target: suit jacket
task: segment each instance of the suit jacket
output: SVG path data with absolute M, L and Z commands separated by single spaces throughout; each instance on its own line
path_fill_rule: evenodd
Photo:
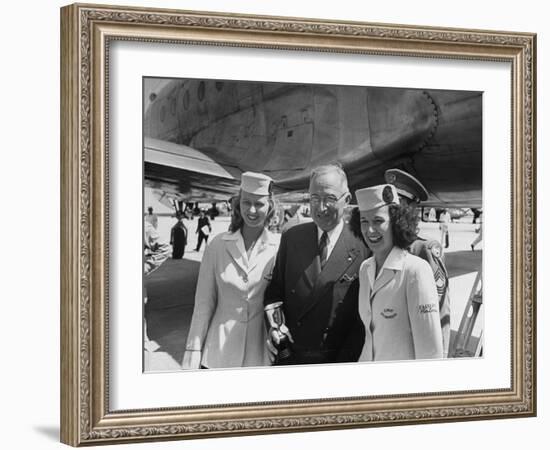
M 207 247 L 201 264 L 196 292 L 194 309 L 186 347 L 187 350 L 202 351 L 202 365 L 211 368 L 269 365 L 266 343 L 267 336 L 263 316 L 263 297 L 273 266 L 278 246 L 277 237 L 265 229 L 248 260 L 240 230 L 234 233 L 226 232 L 216 236 Z
M 359 310 L 366 329 L 365 343 L 361 356 L 361 361 L 443 358 L 443 349 L 437 293 L 432 271 L 427 262 L 397 247 L 392 248 L 377 276 L 375 275 L 376 265 L 374 257 L 367 259 L 360 268 Z
M 357 361 L 361 351 L 364 338 L 364 329 L 358 314 L 358 271 L 361 263 L 367 256 L 367 250 L 364 244 L 353 235 L 346 224 L 322 271 L 320 264 L 317 228 L 313 222 L 294 226 L 282 235 L 271 282 L 266 290 L 264 304 L 268 304 L 282 300 L 286 323 L 294 340 L 294 356 L 287 364 L 303 364 Z

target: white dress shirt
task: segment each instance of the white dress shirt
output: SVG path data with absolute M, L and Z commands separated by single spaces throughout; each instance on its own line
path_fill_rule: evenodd
M 343 220 L 339 220 L 341 221 L 331 230 L 327 232 L 327 255 L 326 259 L 328 260 L 340 236 L 343 229 L 344 224 Z M 318 245 L 324 232 L 321 228 L 317 227 L 318 235 Z

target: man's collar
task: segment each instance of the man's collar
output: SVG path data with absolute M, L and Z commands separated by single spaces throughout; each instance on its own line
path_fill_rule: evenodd
M 344 223 L 342 219 L 341 219 L 337 225 L 331 230 L 327 232 L 328 236 L 329 242 L 332 243 L 336 242 L 340 235 L 343 229 Z M 316 226 L 317 230 L 317 239 L 318 241 L 322 238 L 321 237 L 324 232 L 320 227 Z

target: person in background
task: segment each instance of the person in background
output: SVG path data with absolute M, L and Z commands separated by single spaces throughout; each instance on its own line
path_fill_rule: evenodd
M 195 304 L 183 362 L 184 369 L 241 367 L 269 365 L 269 357 L 266 346 L 267 333 L 264 322 L 263 297 L 272 272 L 279 241 L 266 227 L 275 211 L 271 178 L 260 173 L 246 172 L 242 175 L 239 195 L 234 199 L 230 230 L 216 236 L 206 248 L 200 268 L 195 298 Z
M 436 287 L 432 271 L 428 263 L 422 259 L 409 253 L 407 249 L 416 238 L 418 215 L 415 208 L 400 204 L 396 188 L 388 184 L 356 190 L 362 234 L 373 255 L 361 264 L 359 275 L 359 313 L 365 327 L 365 340 L 359 361 L 370 361 L 424 359 L 443 358 L 443 344 L 439 314 L 439 305 Z
M 157 215 L 153 213 L 153 209 L 152 207 L 148 207 L 148 213 L 146 216 L 146 221 L 149 223 L 156 229 L 158 228 L 158 217 Z
M 157 229 L 149 221 L 145 220 L 144 225 L 144 274 L 148 275 L 158 268 L 168 257 L 170 253 L 170 246 L 161 240 Z
M 481 212 L 478 219 L 479 227 L 474 231 L 478 234 L 475 240 L 470 244 L 471 248 L 472 252 L 473 251 L 475 250 L 475 246 L 483 239 L 483 217 Z
M 154 271 L 159 268 L 168 257 L 170 252 L 170 246 L 166 243 L 162 242 L 156 229 L 150 221 L 144 220 L 144 276 L 147 277 Z M 158 348 L 158 344 L 150 340 L 147 331 L 147 326 L 144 317 L 144 351 L 154 351 Z M 145 306 L 147 303 L 147 294 L 144 282 L 143 289 L 143 300 Z
M 271 282 L 266 290 L 264 302 L 267 308 L 281 301 L 288 339 L 292 341 L 292 355 L 277 364 L 313 364 L 357 361 L 363 344 L 364 330 L 357 310 L 358 283 L 357 279 L 359 266 L 368 254 L 364 243 L 353 235 L 343 221 L 344 211 L 351 198 L 345 173 L 338 163 L 318 167 L 311 172 L 309 190 L 312 222 L 295 225 L 283 233 Z M 269 340 L 268 346 L 275 360 L 278 342 Z M 273 340 L 273 332 L 268 334 Z
M 281 232 L 284 233 L 289 229 L 301 223 L 308 222 L 312 222 L 311 218 L 307 218 L 303 215 L 301 205 L 296 205 L 289 209 L 285 211 L 285 217 L 288 213 L 287 219 L 282 227 Z
M 187 244 L 187 238 L 188 232 L 187 227 L 183 224 L 184 212 L 177 212 L 177 220 L 176 224 L 171 228 L 170 243 L 172 246 L 172 259 L 182 259 L 185 252 L 185 248 Z
M 201 209 L 199 215 L 196 232 L 198 235 L 197 247 L 196 245 L 195 251 L 199 252 L 203 241 L 207 244 L 209 235 L 211 233 L 212 229 L 209 218 L 206 215 L 204 209 Z
M 447 248 L 449 247 L 450 236 L 449 235 L 449 223 L 451 222 L 451 218 L 450 214 L 447 209 L 444 209 L 440 216 L 439 221 L 440 222 L 439 227 L 441 234 L 440 242 L 442 247 Z

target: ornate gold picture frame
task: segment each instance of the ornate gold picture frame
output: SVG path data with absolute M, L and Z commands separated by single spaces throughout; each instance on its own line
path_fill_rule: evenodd
M 536 97 L 536 38 L 534 34 L 318 20 L 74 4 L 61 9 L 61 427 L 61 441 L 73 446 L 157 440 L 305 431 L 465 420 L 534 416 L 536 412 Z M 243 401 L 234 403 L 199 405 L 158 405 L 153 408 L 115 409 L 111 406 L 112 390 L 110 383 L 109 286 L 113 275 L 110 271 L 109 195 L 113 174 L 110 170 L 109 74 L 111 45 L 121 41 L 190 46 L 199 45 L 260 49 L 270 52 L 284 51 L 365 55 L 475 62 L 502 62 L 510 65 L 511 131 L 511 148 L 491 159 L 491 164 L 499 164 L 499 157 L 511 158 L 510 185 L 510 261 L 510 323 L 509 386 L 471 390 L 457 390 L 327 398 Z

